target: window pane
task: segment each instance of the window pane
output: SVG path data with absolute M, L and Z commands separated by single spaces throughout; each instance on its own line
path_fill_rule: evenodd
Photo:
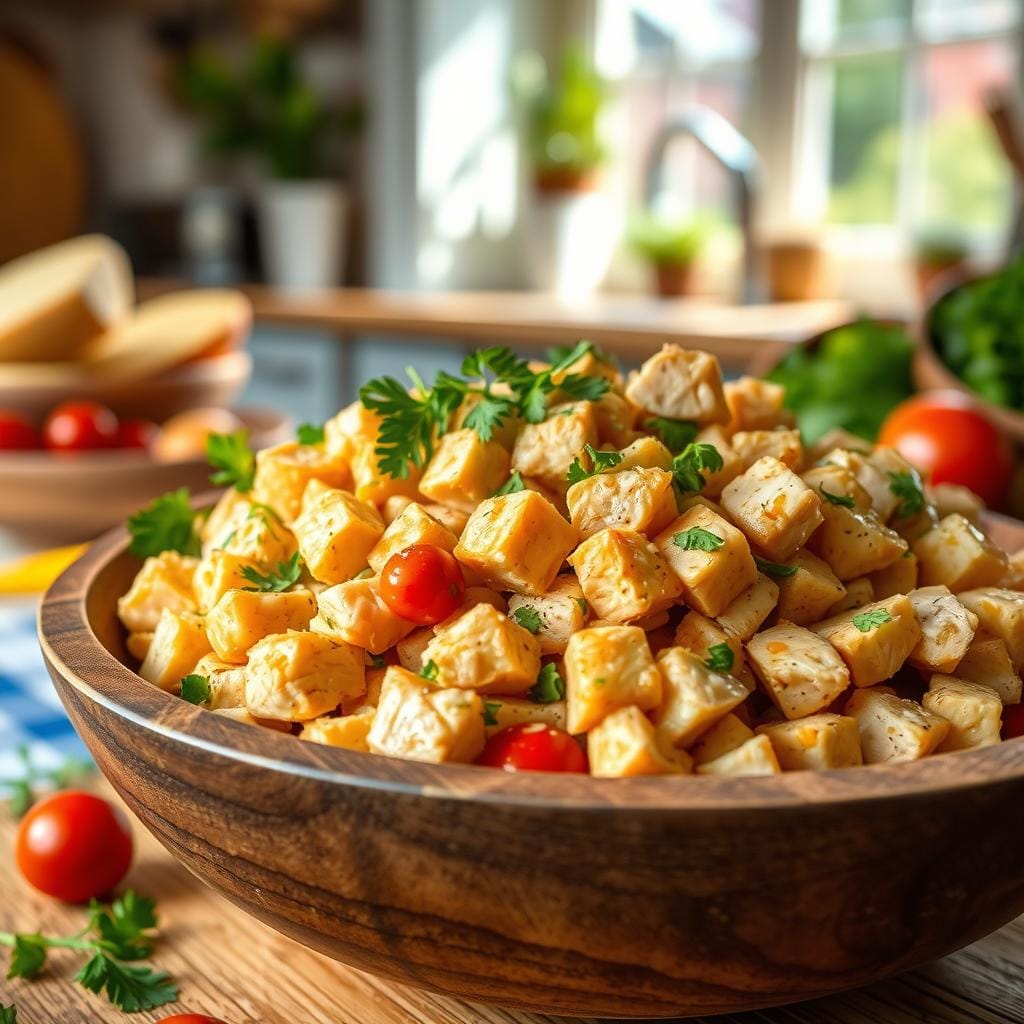
M 917 11 L 921 30 L 927 37 L 943 39 L 955 36 L 989 33 L 1012 29 L 1018 22 L 1020 15 L 1020 0 L 919 0 Z
M 993 234 L 1004 230 L 1010 219 L 1011 187 L 1009 170 L 984 111 L 983 98 L 989 86 L 1012 84 L 1016 73 L 1015 48 L 1008 39 L 931 47 L 923 55 L 923 82 L 926 116 L 921 129 L 924 187 L 913 191 L 919 202 L 916 219 L 923 229 Z
M 883 54 L 837 60 L 834 64 L 834 71 L 829 218 L 833 223 L 856 224 L 891 222 L 895 219 L 900 148 L 900 118 L 903 71 L 902 54 Z
M 905 24 L 909 15 L 909 5 L 907 0 L 839 0 L 837 14 L 838 31 L 841 36 L 851 30 L 861 31 L 866 27 L 873 27 L 881 23 Z
M 804 47 L 811 53 L 822 54 L 835 47 L 847 44 L 893 46 L 905 38 L 909 28 L 911 12 L 910 0 L 812 0 L 804 0 L 801 6 L 801 36 Z

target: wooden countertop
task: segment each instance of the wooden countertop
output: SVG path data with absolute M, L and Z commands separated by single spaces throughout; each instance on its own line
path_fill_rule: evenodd
M 17 1003 L 20 1024 L 117 1024 L 155 1022 L 174 1013 L 193 1012 L 220 1016 L 230 1024 L 557 1024 L 559 1018 L 520 1013 L 436 996 L 357 972 L 312 952 L 261 925 L 202 886 L 167 854 L 135 821 L 136 859 L 127 884 L 157 900 L 162 933 L 152 963 L 170 972 L 181 988 L 181 1001 L 158 1011 L 128 1016 L 71 982 L 82 960 L 78 953 L 54 951 L 45 975 L 32 982 L 0 980 L 0 1003 Z M 885 982 L 839 996 L 775 1010 L 703 1019 L 707 1024 L 1020 1024 L 1024 997 L 1024 917 L 953 956 Z M 58 904 L 31 891 L 17 875 L 10 854 L 16 825 L 4 808 L 0 813 L 0 930 L 70 934 L 82 928 L 84 911 Z M 597 1022 L 562 1019 L 562 1024 L 593 1024 Z
M 563 302 L 547 294 L 528 292 L 398 292 L 364 289 L 333 289 L 299 294 L 285 293 L 259 284 L 241 286 L 253 301 L 256 320 L 261 323 L 330 330 L 340 335 L 364 333 L 433 337 L 489 343 L 513 343 L 531 348 L 570 343 L 585 337 L 628 361 L 641 361 L 668 340 L 713 351 L 729 367 L 741 367 L 756 354 L 763 359 L 766 344 L 781 350 L 790 344 L 853 319 L 857 313 L 849 302 L 837 300 L 735 307 L 704 298 L 661 300 L 646 296 L 599 295 L 578 304 Z M 139 297 L 146 298 L 189 285 L 168 279 L 142 279 L 138 284 Z

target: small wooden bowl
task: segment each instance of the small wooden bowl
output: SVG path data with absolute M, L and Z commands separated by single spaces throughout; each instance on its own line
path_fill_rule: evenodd
M 22 452 L 0 452 L 0 530 L 16 535 L 20 540 L 46 544 L 71 543 L 89 539 L 131 515 L 156 496 L 183 486 L 200 493 L 209 490 L 210 468 L 204 459 L 169 462 L 157 462 L 147 452 L 114 450 L 84 453 Z M 263 448 L 292 437 L 292 424 L 286 416 L 268 409 L 236 409 L 236 413 L 250 432 L 252 445 Z
M 551 1013 L 643 1017 L 721 1013 L 797 1001 L 864 984 L 948 953 L 999 927 L 1024 911 L 1024 739 L 914 763 L 750 779 L 717 778 L 598 780 L 579 775 L 509 774 L 472 766 L 422 764 L 331 748 L 232 721 L 154 688 L 128 668 L 115 606 L 138 567 L 120 529 L 106 535 L 56 582 L 41 604 L 41 646 L 58 694 L 104 774 L 149 829 L 188 869 L 242 908 L 281 932 L 357 968 L 460 997 Z M 1024 526 L 993 519 L 996 540 L 1012 549 L 1024 542 Z

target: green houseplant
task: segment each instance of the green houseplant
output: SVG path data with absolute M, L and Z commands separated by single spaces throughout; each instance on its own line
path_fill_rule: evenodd
M 661 297 L 675 297 L 689 294 L 692 268 L 707 238 L 707 226 L 699 221 L 672 221 L 645 214 L 635 219 L 629 232 L 629 243 L 632 250 L 653 269 L 655 290 Z

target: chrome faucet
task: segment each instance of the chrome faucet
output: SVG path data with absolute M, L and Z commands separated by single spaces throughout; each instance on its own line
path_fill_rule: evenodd
M 684 114 L 666 123 L 656 139 L 647 164 L 645 195 L 647 206 L 651 208 L 660 190 L 664 158 L 670 144 L 680 136 L 691 136 L 733 176 L 738 221 L 743 240 L 742 280 L 740 296 L 743 303 L 750 304 L 764 301 L 766 292 L 760 271 L 754 236 L 753 209 L 762 171 L 761 162 L 752 144 L 726 119 L 711 108 L 699 105 L 691 108 Z

